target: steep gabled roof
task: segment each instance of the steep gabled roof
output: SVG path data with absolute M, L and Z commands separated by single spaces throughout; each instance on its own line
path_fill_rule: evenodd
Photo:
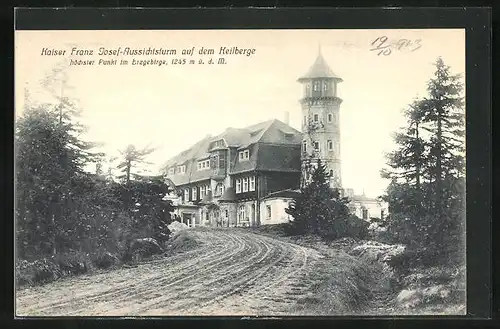
M 305 75 L 299 78 L 298 82 L 305 80 L 319 78 L 326 78 L 335 79 L 340 82 L 343 80 L 339 76 L 334 73 L 327 63 L 322 54 L 319 50 L 316 60 Z
M 173 175 L 168 177 L 177 185 L 186 184 L 190 182 L 206 180 L 211 177 L 211 170 L 197 170 L 197 160 L 207 157 L 213 142 L 223 139 L 229 148 L 234 151 L 230 151 L 230 174 L 254 170 L 293 171 L 300 170 L 300 148 L 302 136 L 299 131 L 278 120 L 274 119 L 266 121 L 243 128 L 228 128 L 222 133 L 214 137 L 208 136 L 183 152 L 166 162 L 165 168 L 180 165 L 187 165 L 185 174 Z M 238 161 L 238 153 L 234 150 L 249 149 L 251 158 L 247 161 Z

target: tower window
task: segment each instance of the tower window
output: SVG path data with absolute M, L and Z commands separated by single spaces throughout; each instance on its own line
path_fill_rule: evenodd
M 304 153 L 307 152 L 307 143 L 305 140 L 303 143 L 303 151 Z
M 314 141 L 314 148 L 315 150 L 319 150 L 320 148 L 320 143 L 318 141 Z
M 323 86 L 324 91 L 328 90 L 328 84 L 326 81 Z
M 334 173 L 333 174 L 333 170 L 330 170 L 329 175 L 330 173 L 330 177 L 333 177 Z
M 314 114 L 314 121 L 317 122 L 319 121 L 319 118 L 318 114 Z
M 319 83 L 318 82 L 314 82 L 313 87 L 313 91 L 318 91 L 318 87 Z
M 333 117 L 332 113 L 328 113 L 328 122 L 332 123 L 331 122 L 333 121 Z
M 332 151 L 333 149 L 333 142 L 330 140 L 327 141 L 327 146 L 328 150 Z

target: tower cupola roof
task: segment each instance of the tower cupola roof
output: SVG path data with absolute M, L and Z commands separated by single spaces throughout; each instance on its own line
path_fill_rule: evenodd
M 306 80 L 313 79 L 321 78 L 334 79 L 338 81 L 338 82 L 342 82 L 342 78 L 335 74 L 329 66 L 323 56 L 320 49 L 318 51 L 318 55 L 314 63 L 306 74 L 298 79 L 299 82 Z

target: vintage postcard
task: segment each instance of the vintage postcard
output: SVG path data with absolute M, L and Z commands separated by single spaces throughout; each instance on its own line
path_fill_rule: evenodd
M 465 210 L 465 29 L 300 29 L 279 30 L 105 30 L 15 31 L 15 168 L 16 316 L 269 316 L 464 315 L 466 311 Z

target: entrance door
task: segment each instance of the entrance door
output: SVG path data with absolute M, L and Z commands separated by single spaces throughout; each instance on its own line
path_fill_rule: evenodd
M 182 222 L 188 226 L 191 227 L 192 225 L 192 214 L 190 213 L 183 213 L 182 216 Z

